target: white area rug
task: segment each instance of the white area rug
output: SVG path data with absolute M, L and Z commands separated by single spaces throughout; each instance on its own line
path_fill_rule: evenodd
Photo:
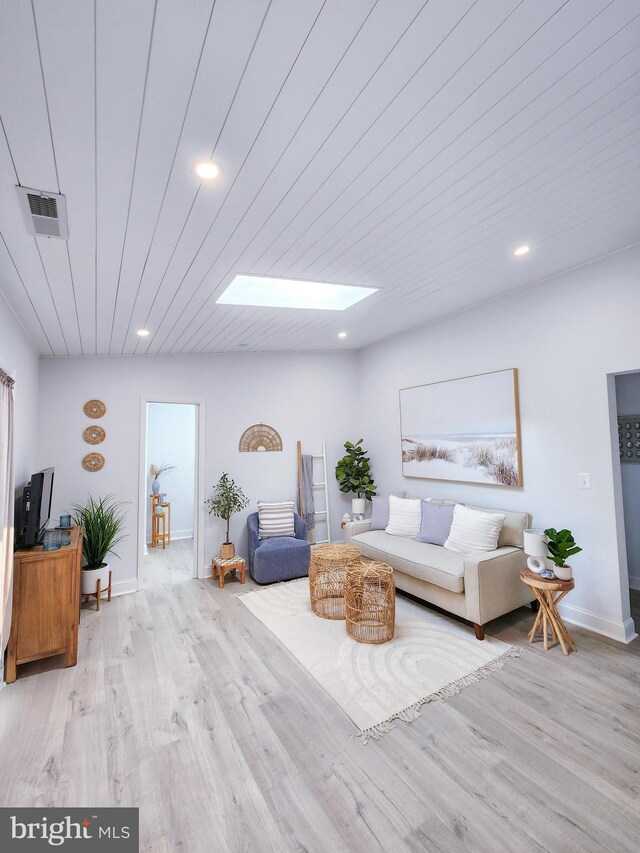
M 271 631 L 324 688 L 356 724 L 364 741 L 378 738 L 390 729 L 392 720 L 414 721 L 420 714 L 420 708 L 424 703 L 449 699 L 464 688 L 503 666 L 508 658 L 518 656 L 519 650 L 493 638 L 477 641 L 471 628 L 397 595 L 396 602 L 396 627 L 394 640 L 380 645 L 360 644 L 347 636 L 344 620 L 325 620 L 311 613 L 308 580 L 304 578 L 238 596 L 243 604 Z

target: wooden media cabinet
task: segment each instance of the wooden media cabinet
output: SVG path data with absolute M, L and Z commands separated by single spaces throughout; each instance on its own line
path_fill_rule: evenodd
M 78 628 L 79 620 L 83 529 L 75 526 L 71 531 L 71 544 L 54 551 L 44 551 L 42 546 L 17 550 L 14 555 L 13 599 L 11 632 L 7 650 L 5 677 L 8 683 L 16 681 L 16 665 L 60 654 L 65 654 L 65 666 L 74 666 L 77 662 Z

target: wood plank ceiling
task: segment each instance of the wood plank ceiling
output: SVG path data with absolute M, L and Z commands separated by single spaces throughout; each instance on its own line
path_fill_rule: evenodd
M 640 240 L 640 118 L 640 7 L 635 0 L 162 0 L 16 0 L 0 4 L 0 182 L 0 286 L 42 355 L 321 349 L 358 347 L 530 284 Z M 343 313 L 218 306 L 216 299 L 238 271 L 376 286 L 381 291 Z M 70 235 L 68 241 L 29 236 L 17 202 L 16 184 L 66 194 Z M 192 169 L 196 160 L 212 157 L 224 167 L 215 184 L 200 184 Z M 513 249 L 530 242 L 532 253 L 516 260 Z M 146 340 L 136 336 L 140 326 L 151 330 Z

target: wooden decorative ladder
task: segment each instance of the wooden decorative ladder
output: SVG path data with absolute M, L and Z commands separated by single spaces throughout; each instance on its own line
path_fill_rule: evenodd
M 324 440 L 321 444 L 321 453 L 313 455 L 315 473 L 315 460 L 322 460 L 322 482 L 316 482 L 314 481 L 312 485 L 314 489 L 318 489 L 323 488 L 324 494 L 324 508 L 315 511 L 316 520 L 319 515 L 326 526 L 326 538 L 319 540 L 310 541 L 310 545 L 331 544 L 331 534 L 329 502 L 327 470 L 326 447 Z M 298 475 L 298 504 L 301 515 L 304 509 L 302 495 L 302 443 L 298 440 L 297 445 Z

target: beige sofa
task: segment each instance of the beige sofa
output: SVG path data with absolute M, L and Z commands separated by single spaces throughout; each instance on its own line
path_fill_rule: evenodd
M 530 514 L 478 507 L 470 507 L 487 511 L 504 513 L 506 517 L 496 550 L 469 557 L 448 550 L 441 546 L 423 543 L 411 538 L 391 535 L 382 530 L 370 531 L 371 520 L 349 522 L 344 526 L 345 541 L 358 546 L 366 558 L 382 561 L 394 567 L 395 587 L 473 623 L 477 639 L 482 640 L 486 623 L 533 600 L 532 590 L 519 579 L 519 572 L 526 564 L 526 557 L 523 551 L 523 531 L 531 526 Z

